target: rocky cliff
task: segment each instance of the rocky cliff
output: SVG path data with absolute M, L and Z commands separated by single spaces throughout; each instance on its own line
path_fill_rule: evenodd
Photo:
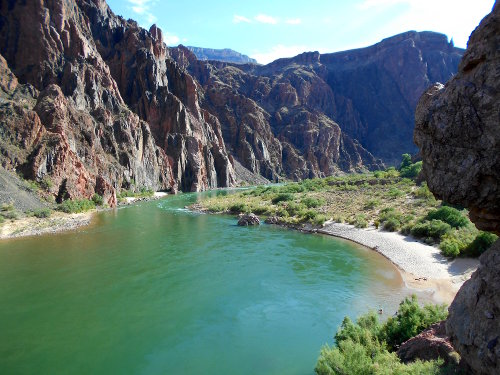
M 51 193 L 58 199 L 89 197 L 96 192 L 105 196 L 108 203 L 114 205 L 116 190 L 145 188 L 170 190 L 197 191 L 236 184 L 235 165 L 240 175 L 260 175 L 272 181 L 285 177 L 295 179 L 319 177 L 340 173 L 382 168 L 384 162 L 395 162 L 403 152 L 412 152 L 411 135 L 413 110 L 418 96 L 431 81 L 448 79 L 455 71 L 462 50 L 454 48 L 441 34 L 409 32 L 386 40 L 369 48 L 333 54 L 305 53 L 290 59 L 281 59 L 265 66 L 199 60 L 191 51 L 183 47 L 168 49 L 163 41 L 162 31 L 153 25 L 148 32 L 133 21 L 114 15 L 104 0 L 65 0 L 36 2 L 1 2 L 0 7 L 0 67 L 2 71 L 0 97 L 0 158 L 3 166 L 21 172 L 27 178 L 52 181 Z
M 133 21 L 126 21 L 114 15 L 104 1 L 67 0 L 39 2 L 2 2 L 0 12 L 0 67 L 2 74 L 0 121 L 2 165 L 22 171 L 26 177 L 41 180 L 48 178 L 52 181 L 52 193 L 59 199 L 89 197 L 95 192 L 104 195 L 109 205 L 115 205 L 115 190 L 123 188 L 142 188 L 196 191 L 219 186 L 231 186 L 234 182 L 234 172 L 224 145 L 217 119 L 198 106 L 197 83 L 170 58 L 159 29 L 153 26 L 149 32 L 141 28 Z
M 478 228 L 500 234 L 500 4 L 497 0 L 491 13 L 485 17 L 470 37 L 467 48 L 456 76 L 444 85 L 436 84 L 421 97 L 416 113 L 415 142 L 420 147 L 423 160 L 423 170 L 431 190 L 443 200 L 469 208 L 471 219 Z M 500 241 L 480 257 L 481 265 L 472 278 L 463 285 L 449 309 L 450 314 L 447 323 L 447 330 L 454 346 L 477 374 L 498 374 L 500 370 L 500 275 Z
M 193 52 L 198 60 L 214 60 L 218 61 L 234 63 L 239 64 L 244 64 L 248 63 L 257 64 L 256 60 L 238 52 L 231 49 L 215 49 L 198 47 L 188 46 L 186 48 Z
M 273 180 L 280 175 L 296 179 L 324 176 L 343 171 L 347 172 L 381 168 L 382 162 L 397 163 L 402 153 L 416 151 L 412 140 L 414 112 L 418 98 L 427 86 L 437 80 L 445 81 L 455 73 L 463 50 L 454 47 L 444 35 L 430 32 L 408 32 L 385 40 L 371 47 L 332 54 L 306 53 L 287 59 L 280 59 L 265 66 L 251 64 L 239 65 L 215 62 L 199 61 L 182 46 L 171 50 L 171 55 L 196 78 L 204 90 L 201 105 L 220 119 L 224 139 L 228 148 L 247 168 Z

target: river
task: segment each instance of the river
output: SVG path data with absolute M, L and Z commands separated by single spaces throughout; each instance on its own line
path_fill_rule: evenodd
M 188 212 L 183 207 L 210 193 L 200 194 L 182 194 L 96 214 L 90 226 L 60 234 L 0 241 L 0 372 L 6 374 L 312 374 L 321 345 L 333 342 L 332 336 L 345 315 L 355 316 L 370 309 L 384 308 L 384 312 L 394 312 L 400 300 L 408 293 L 396 268 L 379 254 L 349 242 L 326 236 L 306 234 L 269 225 L 254 227 L 237 227 L 235 217 Z

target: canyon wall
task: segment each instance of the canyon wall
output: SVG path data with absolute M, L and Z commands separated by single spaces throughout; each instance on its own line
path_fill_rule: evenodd
M 482 20 L 469 39 L 468 47 L 460 64 L 458 74 L 444 85 L 436 84 L 426 91 L 420 100 L 416 113 L 415 142 L 420 148 L 423 161 L 423 172 L 433 193 L 445 201 L 466 207 L 470 210 L 470 218 L 478 228 L 500 234 L 500 4 L 497 0 L 491 13 Z M 500 374 L 500 274 L 500 242 L 498 241 L 480 257 L 480 267 L 462 287 L 450 307 L 447 323 L 447 331 L 454 346 L 468 365 L 478 374 Z

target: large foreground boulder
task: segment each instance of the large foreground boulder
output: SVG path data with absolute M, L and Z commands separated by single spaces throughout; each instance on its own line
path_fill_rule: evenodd
M 430 88 L 421 98 L 416 111 L 414 140 L 420 148 L 423 161 L 423 171 L 432 192 L 445 201 L 469 208 L 471 219 L 478 228 L 500 234 L 500 4 L 497 0 L 491 13 L 485 17 L 470 37 L 467 50 L 459 66 L 459 73 L 445 85 L 437 84 Z M 500 242 L 498 241 L 480 257 L 481 264 L 470 280 L 463 285 L 450 307 L 446 328 L 452 344 L 475 374 L 500 374 L 500 278 Z
M 423 171 L 431 191 L 438 197 L 449 203 L 469 207 L 472 221 L 481 229 L 500 233 L 500 4 L 497 0 L 493 10 L 480 24 L 472 34 L 468 43 L 468 47 L 460 64 L 458 74 L 445 85 L 436 84 L 426 91 L 421 98 L 416 110 L 414 139 L 421 151 L 423 162 Z

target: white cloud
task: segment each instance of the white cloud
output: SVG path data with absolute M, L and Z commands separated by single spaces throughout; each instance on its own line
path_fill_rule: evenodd
M 177 36 L 173 34 L 167 32 L 163 34 L 163 37 L 164 41 L 167 45 L 168 46 L 177 46 L 180 42 L 181 39 Z
M 234 15 L 233 18 L 233 23 L 251 23 L 251 20 L 246 17 L 239 15 Z
M 277 24 L 278 22 L 279 21 L 275 18 L 271 16 L 264 14 L 260 14 L 254 17 L 254 18 L 257 22 L 267 24 Z
M 256 52 L 250 55 L 250 57 L 254 58 L 260 63 L 267 64 L 277 59 L 287 57 L 293 57 L 304 52 L 309 51 L 318 51 L 322 53 L 328 52 L 323 48 L 311 48 L 310 46 L 300 45 L 285 46 L 285 45 L 281 44 L 274 46 L 266 51 L 262 51 Z
M 292 25 L 297 25 L 302 23 L 301 19 L 300 18 L 296 18 L 294 19 L 288 19 L 287 18 L 286 23 Z
M 139 19 L 139 24 L 148 24 L 143 26 L 148 26 L 156 22 L 157 18 L 151 11 L 151 6 L 155 4 L 157 0 L 127 0 L 133 12 L 137 14 Z

